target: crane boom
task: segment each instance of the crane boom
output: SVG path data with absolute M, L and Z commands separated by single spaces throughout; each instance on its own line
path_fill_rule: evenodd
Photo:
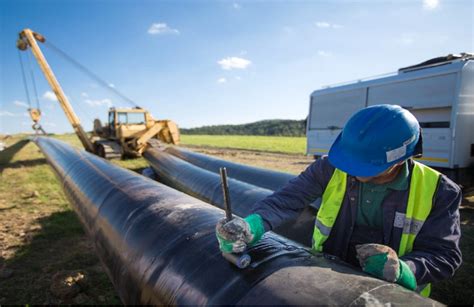
M 87 134 L 84 130 L 68 99 L 64 93 L 37 43 L 37 41 L 44 42 L 45 38 L 41 35 L 29 29 L 24 29 L 19 35 L 19 39 L 16 46 L 21 50 L 26 50 L 29 46 L 48 82 L 56 96 L 66 116 L 85 149 L 93 154 L 94 151 L 94 146 Z

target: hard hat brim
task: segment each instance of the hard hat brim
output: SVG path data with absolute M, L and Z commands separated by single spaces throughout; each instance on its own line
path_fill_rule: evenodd
M 399 160 L 395 161 L 378 165 L 372 164 L 362 160 L 358 157 L 345 148 L 342 144 L 341 140 L 342 132 L 337 138 L 331 147 L 328 156 L 329 161 L 331 165 L 353 176 L 362 177 L 372 177 L 382 173 L 391 166 L 397 163 Z

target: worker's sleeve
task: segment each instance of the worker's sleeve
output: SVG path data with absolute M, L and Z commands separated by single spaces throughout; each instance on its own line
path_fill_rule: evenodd
M 420 285 L 445 279 L 452 277 L 463 261 L 459 245 L 460 235 L 461 237 L 459 208 L 462 198 L 461 189 L 454 183 L 442 175 L 432 210 L 416 238 L 414 242 L 413 251 L 400 258 L 406 261 L 414 273 L 418 284 Z
M 285 222 L 296 218 L 302 210 L 312 202 L 321 196 L 328 183 L 329 179 L 334 171 L 334 169 L 329 163 L 326 157 L 322 157 L 314 162 L 304 171 L 298 176 L 288 182 L 285 186 L 254 205 L 252 212 L 260 215 L 264 223 L 265 231 L 272 230 Z

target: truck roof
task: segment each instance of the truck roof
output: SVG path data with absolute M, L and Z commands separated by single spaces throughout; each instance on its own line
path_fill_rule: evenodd
M 311 96 L 323 93 L 327 93 L 345 90 L 355 89 L 369 85 L 374 85 L 396 81 L 398 80 L 415 79 L 419 77 L 425 77 L 428 75 L 436 75 L 443 73 L 455 72 L 461 70 L 468 61 L 474 61 L 474 54 L 470 53 L 462 53 L 458 55 L 452 54 L 445 56 L 430 59 L 421 63 L 399 69 L 398 71 L 351 81 L 343 82 L 326 86 L 312 92 Z
M 435 66 L 444 65 L 450 63 L 454 61 L 464 61 L 472 59 L 474 59 L 474 54 L 470 53 L 463 53 L 459 54 L 448 54 L 447 56 L 443 56 L 430 59 L 421 63 L 402 68 L 401 68 L 397 71 L 401 72 L 414 71 L 412 70 L 422 69 Z
M 138 108 L 121 108 L 111 107 L 109 110 L 109 112 L 118 112 L 135 113 L 145 113 L 148 112 L 144 109 Z

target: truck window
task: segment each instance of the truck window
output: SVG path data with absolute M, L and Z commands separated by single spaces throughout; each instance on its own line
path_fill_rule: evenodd
M 436 108 L 451 107 L 455 98 L 455 93 L 457 81 L 457 74 L 453 73 L 435 76 L 431 76 L 403 81 L 373 86 L 369 88 L 368 105 L 385 104 L 397 104 L 410 110 L 415 109 Z
M 144 124 L 145 122 L 145 114 L 143 113 L 128 113 L 128 124 Z
M 127 124 L 127 113 L 121 112 L 119 112 L 118 115 L 118 124 Z

